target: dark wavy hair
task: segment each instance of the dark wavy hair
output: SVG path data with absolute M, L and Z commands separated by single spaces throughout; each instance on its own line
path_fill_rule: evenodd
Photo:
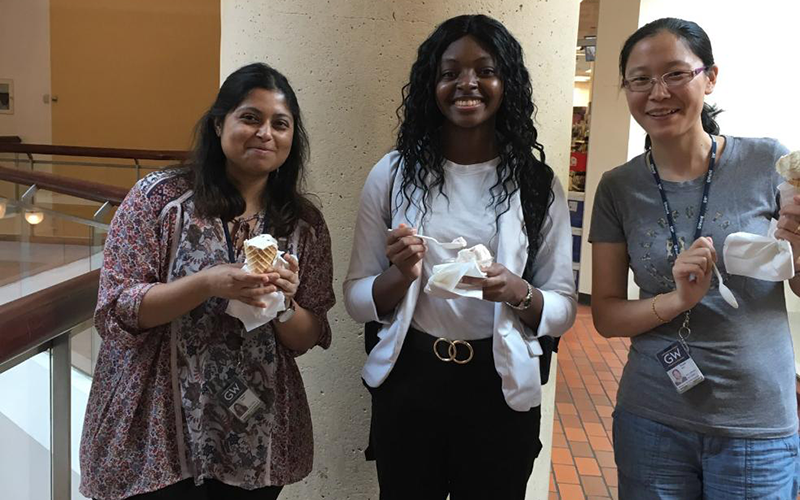
M 196 124 L 193 152 L 194 194 L 196 207 L 201 215 L 220 218 L 224 221 L 229 221 L 244 213 L 245 201 L 236 187 L 231 183 L 226 174 L 226 158 L 214 126 L 222 123 L 227 115 L 231 112 L 255 89 L 263 89 L 283 93 L 294 121 L 293 140 L 289 155 L 280 168 L 270 173 L 266 186 L 262 194 L 262 203 L 266 210 L 271 232 L 277 238 L 291 233 L 299 219 L 304 219 L 310 211 L 317 211 L 305 192 L 305 166 L 309 153 L 308 137 L 304 127 L 297 98 L 287 79 L 280 72 L 263 63 L 255 63 L 240 68 L 227 77 L 220 89 L 214 103 Z
M 437 104 L 435 93 L 440 62 L 443 53 L 451 43 L 465 36 L 472 36 L 493 56 L 498 66 L 498 74 L 503 83 L 503 98 L 496 116 L 496 138 L 500 160 L 497 167 L 498 181 L 491 187 L 492 203 L 494 207 L 503 206 L 498 213 L 497 218 L 510 209 L 511 196 L 519 190 L 525 218 L 525 226 L 531 254 L 536 254 L 541 243 L 540 232 L 553 197 L 552 184 L 554 172 L 545 162 L 544 148 L 537 140 L 538 134 L 533 121 L 536 111 L 532 98 L 532 90 L 529 73 L 524 65 L 522 47 L 500 22 L 483 15 L 462 15 L 448 20 L 439 25 L 418 49 L 417 59 L 412 66 L 409 81 L 402 89 L 402 103 L 397 112 L 400 123 L 396 146 L 403 159 L 402 183 L 400 191 L 409 204 L 414 203 L 412 195 L 417 189 L 421 190 L 423 216 L 427 212 L 431 199 L 431 191 L 435 189 L 443 195 L 444 177 L 444 158 L 440 135 L 444 118 Z
M 640 41 L 666 31 L 683 41 L 696 56 L 701 59 L 707 73 L 715 64 L 711 42 L 706 32 L 697 24 L 691 21 L 675 18 L 662 18 L 651 22 L 641 27 L 628 38 L 621 49 L 619 61 L 619 68 L 621 80 L 621 86 L 624 81 L 628 60 L 635 45 Z M 704 103 L 703 109 L 701 113 L 701 120 L 704 131 L 710 134 L 717 135 L 721 131 L 715 117 L 723 111 L 715 106 Z M 645 142 L 645 148 L 649 149 L 651 143 L 648 135 Z

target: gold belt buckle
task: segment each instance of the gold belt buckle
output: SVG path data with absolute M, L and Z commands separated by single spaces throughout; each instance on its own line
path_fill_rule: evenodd
M 458 340 L 452 341 L 445 338 L 439 338 L 434 342 L 433 349 L 434 353 L 438 359 L 444 362 L 454 362 L 457 364 L 464 364 L 469 363 L 473 358 L 474 354 L 474 350 L 469 342 L 462 340 Z M 463 345 L 467 347 L 468 353 L 468 357 L 465 359 L 458 359 L 458 351 L 457 349 L 458 345 Z M 441 341 L 448 345 L 447 352 L 448 356 L 444 357 L 439 353 L 438 346 Z

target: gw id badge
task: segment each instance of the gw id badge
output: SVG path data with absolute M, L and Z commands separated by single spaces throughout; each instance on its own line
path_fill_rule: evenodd
M 264 404 L 259 397 L 251 390 L 247 386 L 244 382 L 237 377 L 232 380 L 218 395 L 220 400 L 226 408 L 234 414 L 241 422 L 245 422 Z
M 675 342 L 668 347 L 657 354 L 658 359 L 664 369 L 678 392 L 682 394 L 705 380 L 703 375 L 681 342 Z

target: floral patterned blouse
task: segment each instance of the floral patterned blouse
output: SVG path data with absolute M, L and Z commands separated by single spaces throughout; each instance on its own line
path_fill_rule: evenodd
M 301 375 L 294 359 L 299 354 L 284 347 L 277 341 L 271 323 L 247 332 L 238 320 L 226 314 L 227 300 L 212 298 L 172 323 L 145 330 L 138 328 L 138 312 L 143 296 L 155 284 L 168 282 L 230 260 L 221 221 L 195 215 L 189 171 L 185 169 L 152 173 L 137 183 L 117 211 L 107 239 L 94 325 L 103 339 L 88 402 L 81 445 L 81 494 L 101 500 L 115 500 L 153 491 L 193 476 L 198 483 L 207 477 L 247 489 L 295 483 L 310 473 L 313 461 L 313 438 L 310 413 Z M 321 214 L 300 222 L 290 236 L 278 240 L 280 249 L 298 256 L 300 284 L 294 300 L 317 317 L 324 327 L 318 344 L 326 349 L 330 344 L 331 331 L 326 315 L 334 303 L 330 235 Z M 217 394 L 237 376 L 265 403 L 245 422 L 238 420 L 220 401 Z

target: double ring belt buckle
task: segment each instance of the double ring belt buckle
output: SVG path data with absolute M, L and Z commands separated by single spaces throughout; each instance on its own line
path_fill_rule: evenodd
M 444 362 L 449 362 L 453 361 L 457 364 L 464 364 L 468 363 L 473 359 L 474 353 L 473 347 L 471 346 L 469 342 L 461 340 L 456 340 L 452 341 L 445 338 L 439 338 L 434 342 L 433 349 L 434 353 L 438 359 Z M 466 346 L 468 353 L 467 359 L 458 359 L 458 346 L 460 345 Z M 448 345 L 447 350 L 447 357 L 441 355 L 438 348 L 440 342 L 446 343 Z

